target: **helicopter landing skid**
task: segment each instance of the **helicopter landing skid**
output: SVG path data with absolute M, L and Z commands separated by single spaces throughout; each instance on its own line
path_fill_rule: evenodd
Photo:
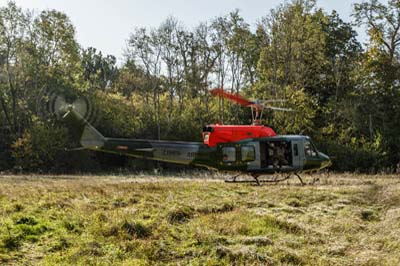
M 279 178 L 276 176 L 271 179 L 259 179 L 259 176 L 257 175 L 253 175 L 251 176 L 255 179 L 253 180 L 235 180 L 241 175 L 239 174 L 234 176 L 230 179 L 225 180 L 226 183 L 256 183 L 256 185 L 261 186 L 261 183 L 278 183 L 289 179 L 293 176 L 290 174 L 282 178 Z M 300 180 L 302 186 L 305 185 L 305 184 L 299 174 L 295 173 L 294 175 Z

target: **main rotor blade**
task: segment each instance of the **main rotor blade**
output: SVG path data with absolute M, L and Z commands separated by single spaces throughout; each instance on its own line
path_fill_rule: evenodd
M 282 99 L 271 100 L 259 101 L 250 101 L 247 99 L 237 94 L 233 94 L 225 91 L 221 88 L 217 88 L 210 91 L 210 93 L 214 95 L 215 96 L 220 96 L 244 106 L 251 106 L 256 108 L 256 109 L 260 111 L 265 108 L 266 109 L 274 110 L 279 111 L 284 111 L 291 112 L 295 110 L 288 108 L 276 107 L 261 103 L 262 102 L 266 103 L 271 102 L 286 102 L 286 100 Z
M 283 99 L 271 99 L 269 100 L 265 100 L 262 102 L 267 103 L 283 102 L 287 102 L 287 100 Z
M 275 107 L 271 106 L 265 106 L 265 108 L 278 111 L 283 111 L 292 112 L 295 110 L 288 108 Z
M 210 93 L 214 95 L 214 96 L 218 96 L 223 97 L 227 99 L 235 102 L 241 105 L 246 106 L 253 105 L 254 103 L 241 96 L 237 94 L 233 94 L 228 92 L 226 92 L 222 89 L 221 88 L 217 88 L 210 91 Z

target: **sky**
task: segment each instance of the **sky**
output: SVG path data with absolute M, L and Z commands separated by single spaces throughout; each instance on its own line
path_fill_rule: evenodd
M 253 26 L 272 9 L 285 2 L 282 0 L 14 0 L 18 6 L 24 9 L 34 10 L 36 14 L 46 9 L 54 9 L 66 13 L 75 27 L 77 39 L 82 47 L 95 47 L 105 55 L 110 54 L 116 56 L 119 63 L 123 62 L 123 53 L 130 34 L 136 27 L 157 27 L 169 16 L 173 16 L 183 23 L 186 27 L 191 28 L 202 22 L 210 20 L 218 16 L 225 15 L 238 8 L 246 22 Z M 317 0 L 317 5 L 329 13 L 335 9 L 344 21 L 350 22 L 354 3 L 361 2 L 357 0 Z M 362 29 L 358 29 L 359 39 L 363 43 L 366 39 L 366 34 Z M 0 6 L 5 6 L 9 0 L 0 0 Z

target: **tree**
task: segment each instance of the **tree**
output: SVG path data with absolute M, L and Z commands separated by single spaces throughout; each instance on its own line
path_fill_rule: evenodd
M 354 16 L 359 25 L 363 24 L 367 26 L 370 40 L 359 71 L 357 91 L 360 98 L 355 119 L 356 125 L 360 133 L 369 136 L 371 140 L 382 137 L 381 145 L 383 149 L 388 151 L 393 165 L 400 157 L 398 136 L 400 132 L 400 82 L 399 78 L 400 70 L 399 52 L 400 42 L 400 5 L 399 1 L 391 0 L 387 2 L 387 5 L 382 4 L 375 0 L 370 1 L 355 5 L 354 12 Z
M 323 77 L 320 83 L 318 93 L 318 103 L 323 107 L 316 122 L 318 127 L 322 129 L 322 133 L 325 138 L 328 134 L 333 138 L 337 137 L 342 129 L 347 129 L 352 126 L 354 110 L 354 97 L 353 97 L 357 83 L 355 77 L 361 59 L 362 51 L 361 45 L 356 38 L 357 34 L 353 29 L 350 23 L 345 23 L 334 10 L 327 18 L 322 25 L 322 29 L 325 34 L 325 51 L 326 63 L 324 66 Z
M 218 87 L 228 90 L 232 93 L 238 93 L 244 88 L 254 85 L 256 74 L 256 64 L 259 54 L 257 54 L 260 48 L 257 43 L 257 38 L 251 32 L 248 25 L 240 15 L 238 9 L 225 16 L 216 18 L 212 23 L 214 44 L 217 50 L 217 58 L 215 66 L 215 71 L 217 78 L 216 83 Z M 228 122 L 240 123 L 240 106 L 232 105 L 229 101 L 227 113 Z M 221 123 L 225 120 L 225 103 L 222 97 L 219 102 L 220 116 Z
M 1 123 L 6 126 L 9 133 L 15 136 L 19 136 L 23 133 L 24 124 L 27 119 L 23 110 L 24 106 L 18 102 L 24 92 L 23 63 L 23 55 L 28 37 L 28 32 L 30 20 L 30 15 L 25 13 L 12 2 L 9 2 L 7 7 L 0 8 L 0 65 L 1 69 L 0 84 L 0 104 L 4 119 Z
M 183 70 L 181 54 L 179 51 L 178 37 L 177 36 L 179 30 L 179 24 L 177 20 L 171 17 L 161 24 L 158 30 L 158 37 L 163 44 L 161 52 L 161 56 L 165 70 L 165 83 L 166 89 L 169 93 L 169 104 L 168 108 L 169 114 L 168 118 L 169 120 L 172 113 L 174 108 L 174 98 L 176 94 L 182 97 L 182 90 Z
M 8 157 L 7 161 L 11 162 L 11 155 L 17 148 L 16 144 L 30 136 L 40 136 L 40 127 L 34 127 L 41 123 L 51 123 L 48 116 L 41 116 L 40 110 L 43 104 L 42 100 L 46 90 L 58 88 L 66 88 L 73 90 L 76 84 L 77 67 L 79 60 L 78 45 L 75 39 L 75 31 L 67 16 L 63 13 L 52 10 L 41 12 L 36 18 L 28 11 L 24 12 L 11 1 L 7 6 L 0 9 L 0 137 L 0 146 L 4 147 L 1 153 Z M 32 146 L 32 153 L 43 154 L 44 150 L 39 147 L 51 147 L 52 138 L 38 137 L 41 139 L 35 139 L 42 144 Z M 49 155 L 53 151 L 47 151 Z M 61 152 L 57 149 L 56 153 Z
M 363 24 L 367 26 L 371 40 L 371 46 L 377 45 L 380 51 L 388 55 L 389 62 L 396 63 L 393 61 L 398 60 L 399 55 L 397 50 L 400 44 L 400 2 L 397 0 L 389 0 L 387 5 L 382 4 L 377 0 L 371 0 L 368 2 L 362 2 L 364 3 L 354 5 L 354 17 L 359 25 Z
M 75 90 L 81 88 L 81 82 L 79 78 L 79 65 L 80 61 L 79 46 L 75 38 L 75 29 L 71 22 L 66 14 L 53 10 L 42 11 L 34 20 L 32 24 L 27 55 L 24 59 L 29 82 L 26 86 L 31 88 L 31 95 L 26 99 L 33 109 L 39 110 L 42 104 L 41 100 L 45 96 L 46 92 L 56 90 L 60 93 Z M 41 115 L 36 111 L 35 116 Z
M 325 64 L 324 57 L 325 36 L 322 30 L 322 21 L 326 18 L 321 10 L 313 12 L 315 5 L 315 1 L 294 1 L 290 4 L 282 5 L 277 10 L 272 10 L 270 16 L 263 19 L 263 26 L 270 42 L 263 50 L 258 65 L 258 70 L 260 73 L 261 84 L 258 84 L 259 89 L 264 97 L 272 96 L 276 98 L 285 97 L 282 93 L 284 88 L 289 85 L 299 89 L 304 88 L 312 94 L 318 87 L 323 65 Z
M 96 48 L 90 47 L 83 50 L 81 54 L 81 62 L 83 70 L 83 79 L 88 82 L 91 89 L 95 89 L 104 90 L 113 87 L 114 83 L 118 76 L 118 69 L 116 65 L 116 60 L 115 56 L 108 55 L 104 58 L 101 52 L 97 52 Z
M 152 30 L 148 33 L 145 28 L 140 28 L 131 34 L 128 44 L 128 59 L 134 62 L 143 69 L 147 80 L 145 88 L 149 90 L 152 94 L 153 105 L 153 112 L 154 116 L 153 120 L 157 126 L 157 138 L 160 139 L 161 134 L 160 109 L 160 96 L 163 90 L 160 77 L 162 66 L 161 58 L 162 46 L 163 45 L 157 34 L 156 30 Z M 145 105 L 150 109 L 150 104 Z
M 325 35 L 323 31 L 323 24 L 327 19 L 322 10 L 315 9 L 315 1 L 292 1 L 291 3 L 285 4 L 272 11 L 270 15 L 264 18 L 258 30 L 266 43 L 261 52 L 257 70 L 259 74 L 259 79 L 253 91 L 254 98 L 263 99 L 287 99 L 287 105 L 292 105 L 297 112 L 293 114 L 284 113 L 284 114 L 277 113 L 270 117 L 272 125 L 280 129 L 279 132 L 304 133 L 311 134 L 315 133 L 316 114 L 321 107 L 319 103 L 320 86 L 324 71 L 324 67 L 327 62 L 325 55 Z M 290 124 L 286 121 L 297 121 Z

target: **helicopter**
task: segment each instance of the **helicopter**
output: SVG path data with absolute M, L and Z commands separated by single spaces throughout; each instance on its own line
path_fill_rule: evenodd
M 128 156 L 138 158 L 205 168 L 213 170 L 238 173 L 230 179 L 224 181 L 229 182 L 254 182 L 258 185 L 264 182 L 278 182 L 288 179 L 293 175 L 298 177 L 302 185 L 305 184 L 299 174 L 307 172 L 316 171 L 332 166 L 331 160 L 327 155 L 317 150 L 309 136 L 299 135 L 277 135 L 272 128 L 264 126 L 260 124 L 263 109 L 290 111 L 289 109 L 274 107 L 255 101 L 250 101 L 238 95 L 228 93 L 221 89 L 215 89 L 210 92 L 215 96 L 220 96 L 252 108 L 252 125 L 224 125 L 214 124 L 205 126 L 202 132 L 203 142 L 191 142 L 141 139 L 115 138 L 103 136 L 88 120 L 90 115 L 88 101 L 80 99 L 73 102 L 67 102 L 63 96 L 57 95 L 50 101 L 51 110 L 64 120 L 68 124 L 72 134 L 81 144 L 80 149 L 85 149 Z M 238 175 L 249 175 L 255 180 L 237 180 Z M 271 179 L 260 179 L 261 176 L 271 176 L 276 175 Z M 276 178 L 277 173 L 284 174 L 283 178 Z

